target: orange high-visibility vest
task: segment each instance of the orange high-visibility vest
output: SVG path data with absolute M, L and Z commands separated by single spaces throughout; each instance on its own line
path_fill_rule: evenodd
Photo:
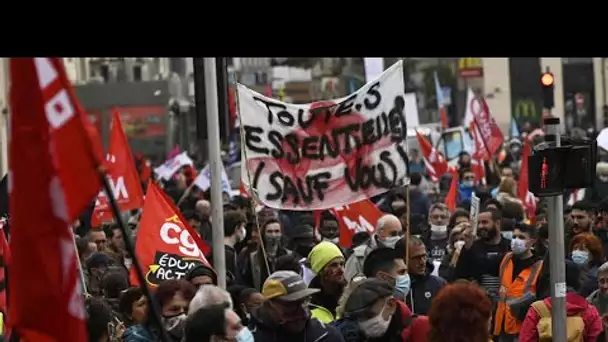
M 519 334 L 521 323 L 512 315 L 508 302 L 513 301 L 523 298 L 527 293 L 536 294 L 536 286 L 537 280 L 544 261 L 540 260 L 531 266 L 521 271 L 513 281 L 513 253 L 509 252 L 502 259 L 500 266 L 500 279 L 501 283 L 500 292 L 500 296 L 494 321 L 494 329 L 493 336 L 499 336 L 503 331 L 505 334 L 514 335 Z

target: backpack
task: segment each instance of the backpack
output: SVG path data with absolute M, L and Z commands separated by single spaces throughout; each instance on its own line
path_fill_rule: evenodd
M 532 306 L 540 316 L 540 320 L 537 324 L 537 329 L 540 342 L 545 341 L 552 341 L 552 323 L 551 312 L 544 301 L 537 301 L 532 304 Z M 583 342 L 584 338 L 585 324 L 583 319 L 579 314 L 574 316 L 568 316 L 566 320 L 567 342 Z

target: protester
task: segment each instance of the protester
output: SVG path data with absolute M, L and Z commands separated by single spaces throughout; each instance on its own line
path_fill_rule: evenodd
M 308 287 L 312 289 L 319 289 L 320 291 L 313 294 L 311 298 L 312 316 L 324 323 L 328 323 L 334 320 L 339 299 L 347 282 L 344 276 L 344 257 L 339 247 L 332 242 L 327 241 L 323 241 L 313 248 L 308 256 L 307 261 L 316 276 L 311 281 Z
M 298 274 L 288 271 L 277 271 L 269 276 L 264 283 L 262 293 L 266 299 L 258 309 L 253 312 L 250 323 L 250 328 L 253 333 L 256 342 L 295 341 L 300 341 L 304 335 L 307 341 L 339 342 L 343 341 L 342 335 L 333 327 L 322 323 L 315 318 L 311 318 L 308 306 L 311 296 L 320 291 L 316 289 L 309 289 Z
M 579 279 L 580 275 L 580 270 L 578 266 L 570 262 L 566 262 L 566 284 L 567 288 L 566 299 L 566 309 L 567 313 L 566 330 L 568 337 L 568 341 L 574 340 L 573 337 L 578 336 L 582 336 L 582 340 L 586 342 L 591 342 L 598 341 L 598 337 L 603 329 L 602 321 L 596 308 L 588 302 L 577 291 L 580 285 Z M 551 340 L 552 336 L 551 325 L 551 297 L 533 303 L 521 325 L 518 340 L 520 342 L 534 342 L 546 340 Z
M 109 326 L 113 325 L 112 318 L 111 309 L 108 307 L 101 301 L 95 298 L 87 298 L 85 304 L 87 319 L 86 325 L 88 340 L 90 342 L 106 342 L 110 341 L 118 336 L 121 336 L 123 327 L 120 327 L 119 332 L 114 329 L 109 329 Z M 113 332 L 115 336 L 111 336 Z
M 190 302 L 194 296 L 195 292 L 193 285 L 184 280 L 167 280 L 160 283 L 154 294 L 153 299 L 160 309 L 162 325 L 169 335 L 174 341 L 178 341 L 182 339 L 183 333 L 184 325 Z M 146 314 L 146 320 L 140 324 L 133 325 L 127 328 L 123 335 L 123 342 L 155 342 L 161 337 L 157 327 L 151 324 L 151 313 Z
M 430 309 L 431 302 L 442 287 L 446 284 L 445 280 L 437 276 L 431 274 L 434 268 L 433 264 L 428 259 L 428 255 L 423 241 L 413 236 L 409 240 L 409 255 L 408 270 L 411 280 L 411 288 L 406 298 L 406 303 L 413 313 L 426 315 Z
M 588 296 L 598 288 L 598 269 L 605 261 L 601 242 L 593 233 L 577 234 L 571 241 L 570 258 L 581 270 L 581 275 L 584 280 L 581 285 L 580 292 L 582 296 Z
M 245 240 L 247 232 L 245 226 L 247 221 L 245 215 L 236 211 L 229 211 L 224 214 L 224 235 L 225 257 L 226 273 L 228 278 L 235 279 L 237 275 L 237 252 L 235 248 L 236 244 Z
M 312 225 L 304 223 L 304 224 L 297 225 L 294 233 L 291 238 L 291 242 L 288 248 L 294 253 L 293 257 L 298 260 L 305 259 L 313 248 L 315 244 L 314 237 L 314 228 Z
M 184 279 L 192 284 L 197 288 L 203 285 L 218 285 L 218 280 L 217 275 L 214 269 L 202 263 L 195 266 L 189 270 Z
M 469 212 L 461 208 L 456 208 L 450 217 L 449 223 L 448 224 L 450 228 L 452 228 L 459 224 L 463 222 L 469 222 L 470 214 Z
M 252 288 L 243 288 L 230 293 L 234 304 L 234 311 L 238 314 L 242 321 L 244 325 L 248 325 L 252 313 L 259 307 L 260 307 L 264 300 L 264 296 L 258 291 Z
M 375 278 L 383 280 L 395 287 L 394 298 L 404 301 L 406 296 L 410 293 L 411 280 L 404 261 L 404 255 L 398 255 L 397 249 L 387 248 L 383 247 L 374 250 L 366 257 L 363 268 L 363 272 L 366 278 Z
M 330 211 L 326 210 L 321 213 L 320 222 L 319 233 L 321 236 L 323 241 L 333 242 L 334 244 L 338 244 L 339 240 L 339 225 L 337 220 L 334 215 L 332 215 Z
M 110 266 L 114 265 L 114 261 L 108 254 L 101 252 L 95 252 L 85 261 L 85 265 L 88 275 L 86 287 L 89 294 L 95 297 L 100 297 L 103 295 L 102 290 L 102 281 L 103 277 L 107 271 Z
M 422 181 L 422 174 L 413 172 L 410 175 L 410 185 L 406 191 L 409 191 L 410 203 L 407 203 L 410 211 L 410 215 L 419 215 L 428 216 L 431 205 L 431 202 L 427 194 L 424 193 L 419 187 Z
M 444 203 L 436 203 L 431 206 L 429 213 L 428 222 L 430 226 L 430 234 L 426 240 L 425 238 L 425 244 L 429 253 L 429 258 L 431 263 L 439 265 L 441 262 L 445 254 L 448 243 L 449 232 L 448 229 L 448 222 L 450 218 L 449 208 Z
M 121 230 L 118 225 L 112 225 L 108 228 L 108 232 L 107 236 L 109 239 L 108 249 L 112 254 L 115 258 L 118 265 L 122 265 L 127 271 L 131 266 L 132 262 L 132 258 L 127 252 L 125 247 L 123 235 Z
M 223 303 L 228 303 L 231 309 L 234 307 L 232 297 L 229 292 L 219 287 L 212 285 L 202 285 L 196 292 L 189 304 L 188 310 L 188 314 L 192 314 L 201 308 L 211 305 Z
M 492 303 L 483 289 L 474 284 L 466 282 L 458 283 L 447 285 L 441 290 L 432 303 L 429 314 L 430 330 L 428 340 L 430 342 L 458 342 L 462 341 L 473 342 L 486 342 L 491 341 L 491 336 L 490 332 L 492 316 Z
M 254 340 L 252 333 L 242 322 L 240 318 L 230 307 L 227 303 L 211 305 L 197 310 L 194 314 L 189 316 L 186 322 L 184 332 L 184 342 L 211 342 L 220 341 L 253 342 Z
M 512 252 L 506 253 L 496 270 L 499 274 L 501 290 L 494 321 L 493 335 L 502 342 L 516 341 L 523 320 L 530 305 L 536 298 L 538 280 L 543 266 L 543 260 L 533 254 L 532 249 L 535 242 L 537 231 L 535 227 L 521 224 L 515 228 L 511 245 Z
M 602 317 L 608 314 L 608 261 L 598 268 L 598 289 L 596 290 L 587 297 L 587 301 L 589 301 L 597 309 L 599 313 Z
M 125 326 L 128 327 L 138 324 L 142 324 L 146 319 L 148 308 L 148 304 L 147 299 L 144 295 L 140 287 L 132 287 L 123 292 L 120 296 L 119 303 L 119 311 L 123 319 Z
M 571 229 L 566 230 L 566 246 L 570 246 L 571 240 L 577 235 L 583 233 L 587 233 L 592 232 L 592 222 L 591 218 L 593 214 L 593 208 L 588 202 L 579 201 L 574 203 L 570 212 L 569 218 L 571 221 Z
M 438 272 L 440 277 L 451 283 L 456 280 L 456 266 L 463 248 L 467 241 L 470 245 L 474 239 L 472 235 L 472 228 L 469 222 L 465 221 L 455 226 L 450 232 L 448 243 L 446 250 L 447 251 L 443 258 Z
M 495 302 L 499 299 L 499 295 L 500 280 L 498 276 L 498 266 L 506 253 L 510 251 L 511 247 L 511 241 L 502 237 L 500 233 L 501 217 L 501 213 L 494 209 L 488 208 L 484 208 L 479 211 L 477 234 L 480 239 L 473 241 L 467 241 L 467 243 L 461 251 L 456 267 L 455 274 L 456 279 L 463 279 L 474 280 L 484 288 Z
M 102 291 L 103 297 L 105 301 L 112 310 L 113 316 L 122 322 L 124 319 L 120 313 L 119 302 L 120 294 L 129 288 L 129 282 L 126 274 L 120 270 L 114 270 L 108 272 L 103 276 L 102 281 Z
M 239 266 L 242 273 L 242 284 L 260 290 L 268 275 L 273 272 L 275 266 L 275 262 L 278 257 L 291 253 L 291 251 L 283 247 L 282 237 L 283 229 L 278 219 L 274 218 L 270 218 L 263 223 L 261 230 L 261 241 L 264 245 L 264 250 L 260 245 L 256 251 L 250 254 L 248 259 L 244 260 L 244 264 Z M 270 270 L 266 268 L 270 266 Z
M 198 200 L 195 205 L 195 209 L 199 217 L 200 221 L 199 229 L 199 233 L 202 239 L 210 244 L 212 241 L 212 225 L 210 220 L 211 216 L 211 203 L 206 200 Z
M 352 254 L 348 259 L 345 265 L 345 276 L 348 282 L 355 276 L 363 274 L 363 266 L 364 258 L 374 249 L 379 246 L 393 248 L 403 234 L 403 230 L 401 222 L 396 216 L 388 214 L 381 217 L 376 224 L 376 233 L 369 239 L 367 243 L 354 248 Z
M 343 337 L 345 342 L 374 341 L 409 341 L 413 342 L 426 341 L 426 336 L 429 330 L 429 326 L 427 316 L 414 316 L 404 303 L 393 298 L 395 288 L 384 280 L 374 278 L 363 280 L 353 288 L 344 305 L 342 318 L 335 323 Z

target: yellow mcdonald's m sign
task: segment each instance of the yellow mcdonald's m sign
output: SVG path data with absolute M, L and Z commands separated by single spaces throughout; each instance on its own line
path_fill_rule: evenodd
M 481 58 L 471 57 L 464 57 L 459 59 L 459 74 L 461 78 L 479 77 L 483 76 L 483 64 Z
M 529 99 L 520 99 L 515 102 L 513 110 L 513 115 L 517 121 L 522 120 L 530 121 L 531 120 L 538 120 L 538 116 L 537 105 L 533 100 Z

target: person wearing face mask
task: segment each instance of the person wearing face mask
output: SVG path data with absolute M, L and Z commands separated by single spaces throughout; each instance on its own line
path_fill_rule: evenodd
M 388 214 L 381 217 L 376 224 L 376 232 L 366 243 L 354 248 L 351 255 L 346 262 L 345 267 L 345 276 L 348 282 L 349 281 L 358 275 L 362 275 L 364 259 L 371 251 L 378 247 L 385 247 L 394 248 L 396 243 L 403 235 L 404 231 L 400 219 L 394 215 Z
M 243 323 L 241 319 L 230 307 L 228 303 L 221 303 L 201 308 L 188 317 L 184 329 L 184 342 L 254 342 L 254 338 L 252 333 Z
M 365 278 L 376 278 L 386 281 L 395 287 L 394 297 L 405 302 L 405 298 L 409 293 L 411 285 L 411 280 L 404 261 L 404 255 L 397 255 L 398 251 L 396 249 L 386 248 L 382 247 L 374 250 L 367 256 L 364 263 L 363 271 Z
M 154 292 L 153 299 L 160 309 L 161 319 L 161 323 L 168 334 L 172 341 L 180 341 L 183 336 L 188 309 L 188 307 L 196 292 L 195 287 L 187 281 L 174 279 L 161 282 Z M 159 341 L 161 335 L 151 318 L 152 314 L 150 312 L 151 305 L 148 305 L 148 313 L 144 322 L 140 324 L 136 324 L 127 328 L 123 335 L 123 342 L 154 342 Z
M 352 291 L 346 300 L 343 310 L 343 317 L 334 323 L 342 335 L 345 342 L 370 342 L 374 341 L 399 342 L 420 342 L 425 341 L 430 328 L 427 316 L 415 316 L 403 302 L 394 298 L 394 287 L 386 281 L 378 278 L 369 278 L 361 281 Z
M 246 223 L 247 223 L 245 215 L 238 211 L 233 210 L 225 212 L 224 217 L 224 235 L 225 257 L 226 272 L 229 278 L 235 279 L 238 274 L 237 269 L 237 253 L 235 247 L 236 244 L 244 241 L 247 234 L 246 228 Z
M 302 278 L 297 273 L 290 271 L 277 271 L 269 276 L 263 285 L 262 294 L 266 299 L 261 306 L 252 312 L 249 328 L 253 333 L 256 342 L 300 341 L 305 342 L 342 342 L 343 338 L 335 327 L 322 323 L 317 319 L 311 317 L 309 306 L 312 295 L 320 290 L 308 288 Z
M 499 297 L 500 280 L 498 277 L 498 266 L 506 253 L 510 251 L 511 241 L 503 237 L 500 230 L 502 219 L 501 212 L 493 208 L 482 208 L 478 215 L 477 240 L 473 239 L 466 241 L 464 247 L 461 251 L 456 266 L 455 273 L 455 279 L 461 279 L 474 280 L 486 290 L 495 303 Z
M 446 252 L 446 248 L 448 245 L 448 236 L 449 238 L 448 224 L 450 217 L 449 209 L 447 207 L 444 203 L 436 203 L 431 206 L 429 213 L 428 222 L 430 226 L 428 236 L 424 239 L 428 250 L 430 262 L 432 262 L 434 266 L 433 274 L 438 275 L 439 266 Z
M 302 224 L 297 226 L 294 233 L 291 237 L 289 247 L 292 251 L 294 255 L 298 260 L 306 258 L 314 246 L 315 245 L 314 236 L 314 229 L 312 225 L 308 224 Z
M 581 270 L 581 274 L 585 280 L 581 283 L 580 294 L 586 297 L 598 288 L 598 270 L 599 268 L 605 260 L 601 241 L 594 235 L 590 233 L 585 234 L 580 234 L 574 237 L 571 243 L 570 258 Z
M 265 220 L 261 227 L 261 240 L 260 244 L 264 243 L 265 253 L 267 260 L 264 260 L 264 254 L 259 246 L 257 250 L 249 255 L 248 261 L 243 264 L 241 284 L 260 290 L 263 284 L 270 273 L 274 272 L 275 268 L 275 262 L 278 257 L 293 253 L 283 246 L 283 229 L 281 223 L 277 218 L 272 217 Z M 268 271 L 267 267 L 271 268 Z
M 345 260 L 341 251 L 336 245 L 330 242 L 324 241 L 315 246 L 308 255 L 307 259 L 307 263 L 312 271 L 315 275 L 308 286 L 314 289 L 319 289 L 320 291 L 312 295 L 311 304 L 311 310 L 312 316 L 324 323 L 328 323 L 334 320 L 339 299 L 347 282 L 344 276 L 344 264 Z
M 512 252 L 506 253 L 494 271 L 499 274 L 500 282 L 499 298 L 495 315 L 493 333 L 495 340 L 502 342 L 509 342 L 516 341 L 523 321 L 530 306 L 536 299 L 537 287 L 541 271 L 543 267 L 543 260 L 535 255 L 532 250 L 538 233 L 535 227 L 518 223 L 514 230 L 511 246 Z
M 475 174 L 471 168 L 461 168 L 459 171 L 459 179 L 458 198 L 457 203 L 462 204 L 470 203 L 472 196 L 473 192 L 475 192 L 476 178 Z

